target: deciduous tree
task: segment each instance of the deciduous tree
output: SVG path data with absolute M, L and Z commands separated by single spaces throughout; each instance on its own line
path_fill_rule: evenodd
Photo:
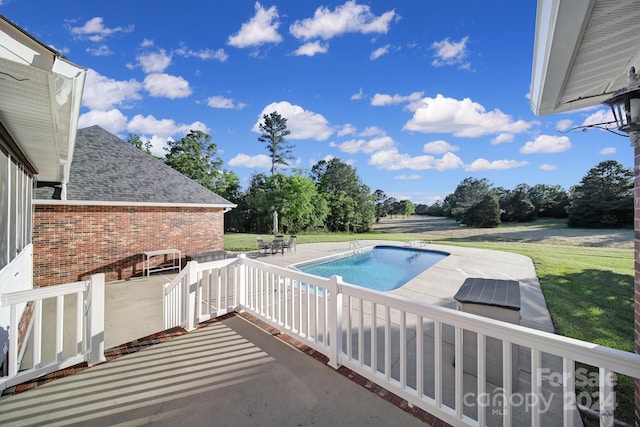
M 198 130 L 191 130 L 186 136 L 179 140 L 175 141 L 168 141 L 168 147 L 164 148 L 168 152 L 165 157 L 165 163 L 180 172 L 207 188 L 215 192 L 215 184 L 221 175 L 220 168 L 223 163 L 221 159 L 215 157 L 217 153 L 217 145 L 211 141 L 210 135 Z
M 369 187 L 361 183 L 355 169 L 337 158 L 328 161 L 322 160 L 313 166 L 311 172 L 311 178 L 316 185 L 319 194 L 323 195 L 329 204 L 329 213 L 326 220 L 326 226 L 331 231 L 356 232 L 363 232 L 369 229 L 375 218 L 375 201 Z

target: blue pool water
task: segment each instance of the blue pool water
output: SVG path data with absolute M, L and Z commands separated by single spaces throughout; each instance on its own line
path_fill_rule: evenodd
M 395 289 L 403 285 L 435 264 L 446 257 L 448 253 L 421 249 L 389 246 L 375 246 L 372 250 L 341 258 L 310 264 L 297 265 L 298 269 L 303 272 L 327 278 L 334 275 L 342 276 L 345 282 L 380 291 L 387 291 Z

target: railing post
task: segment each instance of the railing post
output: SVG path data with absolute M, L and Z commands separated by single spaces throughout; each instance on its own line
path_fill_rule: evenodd
M 245 254 L 239 254 L 238 256 L 239 260 L 238 265 L 238 279 L 235 285 L 239 287 L 235 291 L 238 298 L 235 310 L 238 311 L 239 307 L 244 307 L 246 304 L 246 285 L 247 287 L 246 278 L 246 271 L 247 267 L 243 260 L 247 259 Z
M 197 288 L 198 274 L 197 261 L 189 261 L 186 267 L 188 269 L 186 278 L 187 282 L 188 295 L 187 296 L 187 330 L 190 331 L 196 328 L 196 324 L 195 320 L 196 314 L 196 300 Z
M 89 294 L 91 299 L 88 301 L 89 307 L 89 311 L 87 314 L 87 318 L 89 334 L 89 345 L 90 347 L 88 365 L 90 366 L 107 361 L 104 355 L 104 326 L 105 304 L 105 277 L 104 273 L 99 273 L 91 276 L 90 281 L 90 290 Z
M 330 287 L 326 301 L 329 305 L 329 325 L 330 337 L 329 360 L 328 365 L 337 370 L 341 366 L 339 356 L 342 351 L 342 282 L 342 277 L 333 275 L 329 279 L 329 283 Z M 324 294 L 327 294 L 326 289 Z

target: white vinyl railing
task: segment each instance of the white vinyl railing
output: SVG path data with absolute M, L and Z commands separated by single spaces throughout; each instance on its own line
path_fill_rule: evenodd
M 165 313 L 187 310 L 182 322 L 194 328 L 196 322 L 234 310 L 245 310 L 327 356 L 333 368 L 343 365 L 450 424 L 475 426 L 494 425 L 579 425 L 578 404 L 599 409 L 601 426 L 613 425 L 615 405 L 615 384 L 616 374 L 640 378 L 640 355 L 621 351 L 463 312 L 420 302 L 343 283 L 340 277 L 322 278 L 241 257 L 204 264 L 190 262 L 174 282 L 165 286 Z
M 105 361 L 104 350 L 104 311 L 105 279 L 104 274 L 96 274 L 86 281 L 57 285 L 10 293 L 0 294 L 0 307 L 10 307 L 10 315 L 8 361 L 8 375 L 0 378 L 0 390 L 25 382 L 54 371 L 85 362 L 90 366 Z M 21 369 L 22 358 L 18 347 L 20 314 L 17 308 L 26 304 L 34 304 L 29 331 L 30 348 L 31 368 Z M 71 324 L 65 324 L 65 296 L 75 297 L 74 305 L 75 321 Z M 43 320 L 43 306 L 46 302 L 55 304 L 55 318 Z M 45 328 L 53 331 L 54 340 L 46 340 L 52 342 L 53 348 L 44 348 L 43 332 Z

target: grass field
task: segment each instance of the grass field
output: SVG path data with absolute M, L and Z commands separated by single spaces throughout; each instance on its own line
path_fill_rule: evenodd
M 634 316 L 634 249 L 613 244 L 602 246 L 602 242 L 610 237 L 600 230 L 584 231 L 578 236 L 574 234 L 568 237 L 563 234 L 574 233 L 559 220 L 521 224 L 510 224 L 494 229 L 466 229 L 464 233 L 449 232 L 451 224 L 445 229 L 435 227 L 431 230 L 423 225 L 414 228 L 420 232 L 412 232 L 411 225 L 395 223 L 389 227 L 363 234 L 340 234 L 334 233 L 298 234 L 297 244 L 317 242 L 340 242 L 356 240 L 390 240 L 407 242 L 415 239 L 429 240 L 439 244 L 463 246 L 513 252 L 528 256 L 532 259 L 555 327 L 558 334 L 630 352 L 633 352 Z M 617 388 L 618 407 L 616 411 L 616 418 L 629 422 L 633 420 L 633 381 L 629 378 L 619 378 Z M 256 234 L 225 234 L 225 249 L 233 251 L 256 250 Z

